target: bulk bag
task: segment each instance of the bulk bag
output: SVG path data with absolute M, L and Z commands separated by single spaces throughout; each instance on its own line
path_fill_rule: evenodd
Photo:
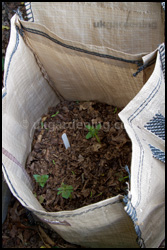
M 164 194 L 165 190 L 164 165 L 165 158 L 164 151 L 164 120 L 165 114 L 164 81 L 165 77 L 164 40 L 164 13 L 159 2 L 146 3 L 88 2 L 28 2 L 26 5 L 29 22 L 23 21 L 20 15 L 15 14 L 11 20 L 11 35 L 5 59 L 4 74 L 4 87 L 2 91 L 2 167 L 4 178 L 12 193 L 24 207 L 31 211 L 41 220 L 46 223 L 67 241 L 76 244 L 86 247 L 135 247 L 158 247 L 165 237 L 164 222 Z M 93 100 L 123 108 L 119 115 L 132 142 L 131 176 L 127 195 L 119 195 L 72 211 L 48 212 L 43 208 L 33 194 L 32 182 L 25 169 L 26 160 L 30 151 L 35 126 L 50 106 L 55 106 L 62 100 L 88 101 Z

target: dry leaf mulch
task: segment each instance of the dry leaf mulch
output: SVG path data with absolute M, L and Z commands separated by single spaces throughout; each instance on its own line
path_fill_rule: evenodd
M 72 244 L 66 241 L 54 231 L 47 225 L 43 223 L 38 220 L 34 220 L 31 213 L 24 208 L 13 196 L 8 209 L 8 213 L 5 222 L 2 226 L 2 248 L 85 248 L 78 245 Z
M 17 10 L 19 10 L 22 16 L 25 21 L 28 20 L 26 13 L 26 8 L 25 10 L 24 2 L 2 2 L 2 65 L 3 63 L 4 65 L 4 61 L 6 52 L 10 37 L 10 22 L 11 18 L 15 15 Z M 3 64 L 2 66 L 2 89 L 4 86 L 3 77 Z
M 48 113 L 43 116 L 35 131 L 32 147 L 32 151 L 27 160 L 26 170 L 33 180 L 34 186 L 34 194 L 42 205 L 48 211 L 53 212 L 64 210 L 72 210 L 121 194 L 126 194 L 127 184 L 128 179 L 122 179 L 128 175 L 124 167 L 126 165 L 130 166 L 131 158 L 131 142 L 118 115 L 119 109 L 106 104 L 93 102 L 73 102 L 63 101 L 55 107 L 49 109 Z M 101 128 L 98 133 L 101 143 L 95 138 L 86 139 L 86 135 L 88 131 L 85 125 L 89 124 L 96 127 L 100 122 Z M 62 196 L 57 194 L 59 188 L 62 183 L 73 186 L 72 198 L 66 199 L 62 198 Z M 46 185 L 42 187 L 37 183 L 33 177 L 34 174 L 43 175 L 49 175 Z M 62 137 L 62 133 L 66 133 L 70 143 L 70 148 L 66 149 L 63 142 Z

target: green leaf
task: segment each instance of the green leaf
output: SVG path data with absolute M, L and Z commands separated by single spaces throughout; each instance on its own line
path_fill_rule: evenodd
M 96 133 L 95 135 L 98 142 L 98 143 L 102 143 L 101 142 L 98 136 L 97 135 Z
M 75 172 L 73 171 L 71 171 L 74 176 L 75 174 Z
M 89 125 L 85 125 L 85 127 L 89 130 L 91 130 L 93 128 Z
M 129 178 L 129 176 L 124 176 L 126 177 L 121 177 L 118 179 L 120 182 L 126 180 L 124 179 Z
M 90 132 L 88 132 L 87 136 L 86 134 L 86 139 L 90 139 L 92 137 L 92 133 Z
M 117 107 L 115 107 L 114 114 L 117 112 Z
M 44 197 L 41 195 L 38 197 L 39 199 L 40 204 L 42 204 L 44 200 Z
M 2 73 L 4 70 L 4 58 L 2 56 Z
M 45 183 L 41 182 L 39 182 L 39 185 L 42 187 L 46 186 L 45 185 Z
M 57 192 L 58 195 L 61 194 L 63 198 L 67 199 L 71 197 L 72 197 L 71 194 L 73 191 L 73 187 L 71 185 L 67 185 L 63 183 L 62 183 L 60 188 L 58 188 L 56 189 L 60 191 Z
M 44 123 L 45 122 L 41 121 L 41 129 L 45 128 L 44 127 Z
M 58 113 L 59 115 L 59 111 L 56 112 L 56 113 L 51 116 L 51 117 L 55 117 Z
M 10 29 L 10 27 L 8 26 L 2 25 L 2 29 Z
M 96 136 L 96 129 L 94 128 L 90 131 L 92 135 L 92 137 L 94 137 Z
M 101 124 L 99 123 L 96 127 L 96 129 L 97 131 L 101 129 Z
M 125 178 L 121 177 L 118 179 L 120 182 L 124 180 L 124 179 Z
M 99 137 L 97 136 L 98 132 L 101 128 L 101 124 L 99 123 L 96 127 L 95 129 L 94 126 L 87 125 L 85 126 L 89 131 L 87 135 L 86 134 L 86 139 L 88 139 L 92 137 L 96 137 L 97 141 L 100 143 L 101 143 Z
M 62 192 L 62 197 L 66 199 L 68 199 L 71 193 L 70 190 L 66 190 Z
M 38 174 L 34 175 L 33 176 L 37 182 L 39 180 L 39 176 L 41 175 L 36 175 Z
M 101 193 L 100 193 L 97 195 L 95 196 L 97 197 L 101 196 L 103 193 L 102 191 Z
M 47 179 L 48 181 L 49 176 L 47 175 L 33 175 L 33 176 L 35 179 L 37 183 L 39 183 L 40 186 L 43 187 L 45 186 Z

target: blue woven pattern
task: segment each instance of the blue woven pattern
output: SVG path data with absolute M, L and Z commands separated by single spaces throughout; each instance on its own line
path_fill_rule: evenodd
M 163 87 L 164 81 L 163 71 L 160 75 L 159 73 L 159 78 L 155 86 L 141 102 L 136 108 L 133 112 L 128 118 L 127 120 L 136 138 L 136 140 L 140 149 L 139 161 L 137 169 L 137 178 L 136 182 L 137 188 L 137 193 L 138 199 L 137 199 L 135 204 L 132 205 L 131 198 L 127 196 L 125 197 L 124 198 L 125 206 L 125 210 L 132 220 L 134 224 L 135 230 L 137 234 L 138 238 L 137 241 L 140 247 L 144 248 L 144 242 L 141 236 L 140 225 L 138 225 L 137 214 L 138 213 L 135 213 L 136 209 L 139 205 L 141 201 L 142 196 L 141 192 L 143 168 L 143 164 L 145 155 L 145 151 L 141 140 L 139 136 L 134 129 L 136 125 L 135 123 L 133 127 L 133 121 L 141 114 L 143 110 L 147 108 L 148 104 L 149 104 L 158 100 L 160 91 Z M 166 127 L 162 125 L 164 120 L 165 121 L 163 116 L 159 114 L 155 116 L 153 120 L 155 121 L 157 117 L 158 117 L 161 122 L 161 128 Z M 153 121 L 148 121 L 150 122 L 144 126 L 149 127 L 147 128 L 154 130 L 154 125 L 149 123 Z M 164 129 L 162 129 L 163 131 L 162 136 L 165 137 L 164 134 Z M 158 129 L 156 129 L 156 134 L 158 131 Z
M 149 145 L 149 146 L 152 152 L 154 158 L 155 158 L 163 162 L 164 164 L 165 162 L 165 152 L 164 152 L 159 149 L 155 147 L 150 144 Z
M 165 12 L 165 2 L 161 2 L 161 4 Z
M 158 48 L 160 55 L 161 62 L 162 64 L 162 69 L 164 77 L 165 80 L 165 44 L 163 44 L 165 43 L 161 44 Z
M 137 236 L 137 241 L 141 248 L 145 248 L 145 245 L 143 239 L 141 237 L 141 233 L 139 225 L 136 223 L 138 222 L 136 210 L 132 205 L 131 200 L 127 197 L 129 196 L 124 196 L 124 199 L 123 200 L 126 206 L 124 207 L 126 208 L 124 208 L 127 213 L 131 218 L 134 223 L 134 227 L 138 237 Z
M 152 118 L 144 127 L 146 128 L 154 134 L 164 140 L 165 140 L 165 117 L 161 114 L 156 114 L 154 118 L 153 116 L 153 120 Z
M 28 20 L 29 21 L 34 22 L 34 18 L 31 6 L 31 2 L 25 2 L 24 4 L 26 9 L 26 13 Z
M 7 94 L 7 84 L 6 84 L 9 71 L 11 62 L 16 51 L 17 51 L 19 43 L 19 34 L 17 26 L 16 27 L 16 40 L 15 45 L 11 54 L 9 60 L 6 71 L 4 78 L 4 83 L 5 91 L 2 96 L 2 100 Z

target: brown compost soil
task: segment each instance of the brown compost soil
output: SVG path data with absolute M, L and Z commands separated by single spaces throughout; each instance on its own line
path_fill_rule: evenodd
M 126 194 L 128 175 L 124 167 L 126 165 L 130 166 L 131 158 L 131 142 L 118 115 L 120 109 L 106 104 L 93 102 L 71 102 L 65 101 L 60 103 L 55 107 L 49 108 L 48 114 L 44 114 L 35 131 L 32 146 L 32 150 L 27 159 L 26 170 L 33 180 L 34 188 L 34 194 L 46 210 L 52 212 L 64 210 L 72 210 L 121 194 Z M 57 194 L 58 190 L 62 183 L 73 186 L 72 198 L 66 199 Z M 95 127 L 100 123 L 101 127 L 98 133 L 100 144 L 95 137 L 86 140 L 86 136 L 88 129 L 84 126 L 88 124 Z M 49 177 L 44 187 L 41 187 L 35 180 L 33 174 L 44 175 L 48 175 Z M 65 147 L 62 138 L 64 132 L 67 136 L 71 146 L 67 150 Z

